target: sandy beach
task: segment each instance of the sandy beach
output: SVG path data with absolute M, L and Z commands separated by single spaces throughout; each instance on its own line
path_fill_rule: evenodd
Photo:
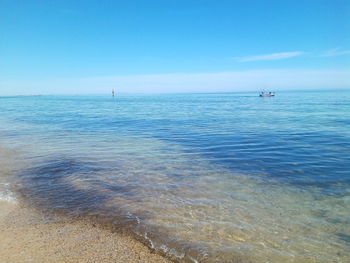
M 39 262 L 130 262 L 147 262 L 162 263 L 171 262 L 161 256 L 151 252 L 149 248 L 144 245 L 127 234 L 118 233 L 109 229 L 104 228 L 86 220 L 69 219 L 63 216 L 53 215 L 32 207 L 30 203 L 24 204 L 15 199 L 10 198 L 6 201 L 0 200 L 0 263 Z M 16 151 L 0 146 L 0 178 L 5 181 L 11 181 L 13 171 L 15 167 L 20 168 L 21 164 L 19 155 Z
M 171 262 L 164 258 L 151 252 L 147 247 L 129 236 L 103 229 L 89 222 L 67 220 L 60 218 L 54 218 L 31 208 L 8 202 L 0 201 L 0 261 L 4 263 L 27 262 L 117 262 L 147 262 L 162 263 Z

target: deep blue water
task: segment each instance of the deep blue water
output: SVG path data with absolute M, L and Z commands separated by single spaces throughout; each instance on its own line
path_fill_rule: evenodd
M 342 263 L 349 255 L 346 251 L 350 234 L 350 91 L 279 92 L 275 98 L 261 98 L 253 93 L 139 95 L 123 95 L 113 98 L 106 96 L 54 96 L 0 97 L 0 140 L 4 145 L 24 152 L 24 159 L 30 164 L 17 175 L 19 192 L 35 203 L 56 209 L 79 210 L 83 214 L 89 213 L 104 214 L 108 202 L 108 217 L 114 217 L 121 221 L 131 215 L 141 221 L 136 234 L 154 234 L 150 246 L 163 245 L 200 260 L 228 262 L 233 255 L 254 254 L 249 260 L 278 262 L 282 260 L 293 262 L 290 258 L 297 258 L 301 262 L 314 259 L 324 262 L 335 259 Z M 290 224 L 290 242 L 285 244 L 281 235 L 275 242 L 282 245 L 277 249 L 267 242 L 273 234 Z M 310 224 L 310 234 L 318 233 L 311 242 L 301 238 L 304 226 Z M 197 228 L 195 222 L 200 222 L 214 233 L 205 237 Z M 61 190 L 66 190 L 74 200 L 58 195 Z M 191 239 L 183 229 L 186 224 L 191 224 Z M 259 253 L 259 242 L 263 242 L 267 252 Z M 280 217 L 273 222 L 266 210 Z M 263 219 L 250 222 L 247 218 L 252 215 Z M 52 199 L 49 203 L 43 196 L 52 193 Z M 309 254 L 297 245 L 304 248 L 310 243 Z M 253 238 L 253 233 L 260 232 L 260 239 Z M 79 187 L 91 189 L 83 194 Z M 213 237 L 219 232 L 225 222 L 224 232 Z M 31 194 L 26 194 L 23 189 L 31 188 Z M 116 197 L 125 199 L 116 202 Z M 203 217 L 199 211 L 208 215 Z

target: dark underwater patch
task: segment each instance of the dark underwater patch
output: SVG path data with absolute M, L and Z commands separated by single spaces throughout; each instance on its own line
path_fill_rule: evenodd
M 342 233 L 338 233 L 337 236 L 342 240 L 348 243 L 350 243 L 350 235 L 349 235 Z

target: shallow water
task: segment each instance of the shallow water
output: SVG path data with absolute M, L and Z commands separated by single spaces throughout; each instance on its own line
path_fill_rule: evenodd
M 37 206 L 74 216 L 87 216 L 127 229 L 147 242 L 149 246 L 185 261 L 225 262 L 347 262 L 350 258 L 350 91 L 315 92 L 281 92 L 274 98 L 261 98 L 249 93 L 147 95 L 125 95 L 114 99 L 107 96 L 64 96 L 0 97 L 0 144 L 17 152 L 16 169 L 12 176 L 2 176 L 0 188 L 2 198 L 17 195 L 18 200 L 25 200 Z

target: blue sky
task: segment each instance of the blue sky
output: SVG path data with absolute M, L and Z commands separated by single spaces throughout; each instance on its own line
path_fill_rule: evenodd
M 92 93 L 107 93 L 112 87 L 121 92 L 172 92 L 258 90 L 262 88 L 285 89 L 350 88 L 350 48 L 350 1 L 346 0 L 224 1 L 217 0 L 101 1 L 32 1 L 0 0 L 0 95 L 25 94 Z

